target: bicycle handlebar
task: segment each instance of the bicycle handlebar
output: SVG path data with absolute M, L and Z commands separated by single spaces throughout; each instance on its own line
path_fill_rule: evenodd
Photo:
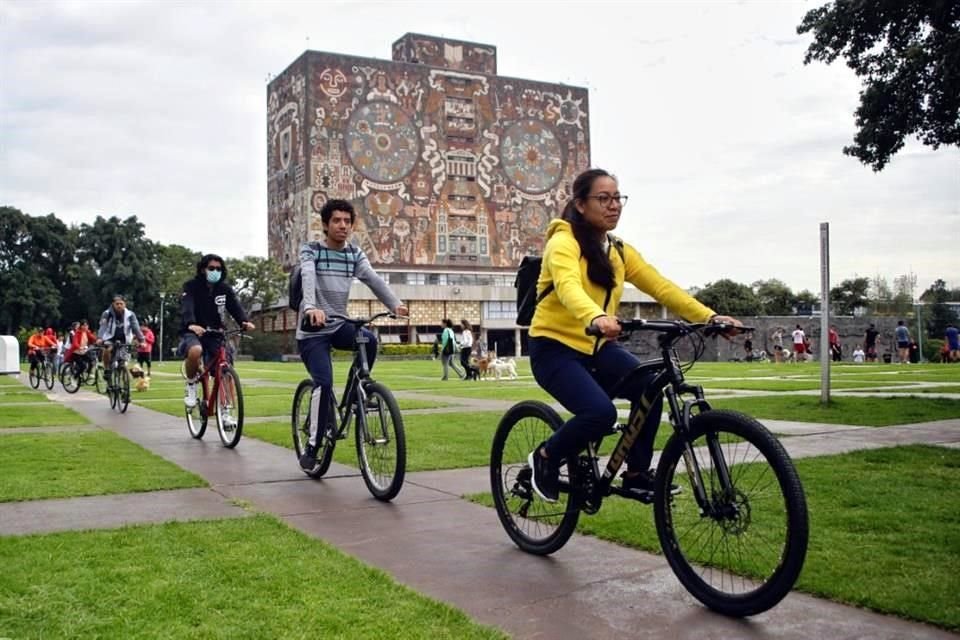
M 208 327 L 204 329 L 204 333 L 208 333 L 217 334 L 227 338 L 237 335 L 241 335 L 241 337 L 249 338 L 250 336 L 243 335 L 247 330 L 243 328 L 229 330 L 221 328 L 216 328 Z
M 388 311 L 376 314 L 368 318 L 359 317 L 353 318 L 340 314 L 330 314 L 325 317 L 329 320 L 336 319 L 358 326 L 364 326 L 384 317 L 388 317 L 395 320 L 398 317 L 393 313 Z M 326 324 L 316 326 L 310 324 L 308 316 L 304 314 L 300 323 L 301 330 L 308 332 L 316 332 L 325 328 Z
M 726 323 L 689 323 L 682 321 L 652 320 L 637 319 L 633 320 L 620 320 L 621 334 L 628 334 L 638 331 L 651 331 L 661 333 L 670 334 L 673 339 L 699 331 L 703 332 L 705 336 L 710 336 L 724 334 L 738 334 L 753 331 L 755 327 L 739 326 Z M 587 336 L 599 337 L 603 335 L 599 328 L 595 325 L 591 325 L 584 330 Z

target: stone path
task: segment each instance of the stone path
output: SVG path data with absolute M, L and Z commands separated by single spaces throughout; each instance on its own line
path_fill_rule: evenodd
M 132 405 L 126 415 L 116 415 L 102 398 L 82 391 L 76 395 L 54 394 L 50 396 L 89 418 L 99 428 L 111 430 L 209 481 L 212 488 L 0 504 L 0 535 L 119 526 L 131 523 L 181 519 L 235 517 L 249 513 L 236 505 L 239 500 L 277 516 L 298 529 L 386 571 L 415 590 L 457 606 L 478 621 L 501 628 L 515 638 L 674 638 L 839 639 L 960 638 L 937 629 L 793 592 L 773 610 L 746 620 L 728 619 L 707 610 L 686 593 L 662 558 L 578 534 L 551 558 L 534 557 L 520 551 L 509 541 L 492 510 L 461 500 L 462 494 L 489 490 L 486 468 L 409 473 L 402 492 L 393 503 L 383 504 L 371 499 L 357 471 L 334 463 L 323 481 L 311 481 L 300 472 L 290 450 L 246 437 L 234 451 L 222 448 L 214 430 L 202 442 L 189 439 L 183 420 Z M 933 423 L 877 428 L 767 421 L 772 431 L 793 436 L 782 441 L 795 457 L 917 442 L 960 446 L 960 419 Z M 511 401 L 466 401 L 458 410 L 500 409 Z M 0 433 L 24 432 L 28 429 L 2 429 Z

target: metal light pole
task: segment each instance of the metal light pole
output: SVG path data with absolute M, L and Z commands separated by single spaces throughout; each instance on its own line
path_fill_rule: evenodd
M 919 353 L 919 362 L 924 363 L 923 352 L 923 332 L 921 318 L 921 313 L 922 307 L 918 302 L 916 305 L 917 325 L 917 341 Z
M 160 310 L 160 321 L 159 332 L 160 336 L 159 341 L 160 344 L 159 349 L 159 363 L 163 363 L 163 355 L 164 349 L 163 345 L 164 325 L 164 312 L 165 292 L 160 294 L 161 299 Z

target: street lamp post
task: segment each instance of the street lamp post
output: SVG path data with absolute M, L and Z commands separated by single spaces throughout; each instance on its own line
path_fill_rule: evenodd
M 160 310 L 160 321 L 159 332 L 160 336 L 159 341 L 159 363 L 163 364 L 164 344 L 163 338 L 164 332 L 164 312 L 165 292 L 160 294 L 161 299 Z

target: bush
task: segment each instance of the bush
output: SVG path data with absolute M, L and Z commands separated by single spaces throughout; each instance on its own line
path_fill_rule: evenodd
M 923 341 L 923 355 L 924 359 L 930 362 L 941 362 L 941 351 L 945 341 L 940 339 L 928 339 Z
M 241 340 L 241 349 L 242 353 L 252 355 L 254 360 L 263 361 L 274 361 L 279 360 L 283 350 L 282 346 L 283 340 L 282 334 L 277 332 L 264 332 L 257 330 L 246 334 L 250 338 Z

